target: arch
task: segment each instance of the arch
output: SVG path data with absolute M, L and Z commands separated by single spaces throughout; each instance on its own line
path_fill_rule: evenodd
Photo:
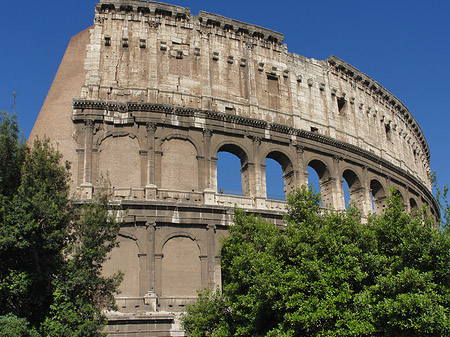
M 327 164 L 326 164 L 320 159 L 315 158 L 311 158 L 308 162 L 306 166 L 312 168 L 317 174 L 319 178 L 319 183 L 322 202 L 322 207 L 333 207 L 333 189 L 330 170 Z
M 274 160 L 278 162 L 281 166 L 283 171 L 283 174 L 286 174 L 292 171 L 293 169 L 292 161 L 290 157 L 284 153 L 278 150 L 274 150 L 269 152 L 268 152 L 265 157 L 265 158 L 269 158 Z
M 295 178 L 293 168 L 292 160 L 284 153 L 278 150 L 274 150 L 269 152 L 265 157 L 265 164 L 267 159 L 271 159 L 277 162 L 281 167 L 282 174 L 281 179 L 282 177 L 284 183 L 283 194 L 284 196 L 292 191 L 295 187 Z M 270 190 L 268 184 L 267 180 L 267 173 L 266 175 L 266 191 Z M 269 194 L 266 192 L 267 198 L 269 198 Z M 279 193 L 274 193 L 277 194 Z
M 227 152 L 231 153 L 235 155 L 239 158 L 241 162 L 241 166 L 244 166 L 248 161 L 248 157 L 247 153 L 240 144 L 237 144 L 233 142 L 223 142 L 217 149 L 217 151 L 215 151 L 217 157 L 217 153 L 222 152 Z
M 98 177 L 107 177 L 112 188 L 141 188 L 141 166 L 140 147 L 136 137 L 129 137 L 128 133 L 120 136 L 109 137 L 104 137 L 98 149 Z
M 141 268 L 139 258 L 139 248 L 137 244 L 137 241 L 119 234 L 118 240 L 119 246 L 114 248 L 109 255 L 109 259 L 102 265 L 102 273 L 106 276 L 110 276 L 116 273 L 120 270 L 123 274 L 123 279 L 119 287 L 120 296 L 129 297 L 135 297 L 140 295 L 139 286 L 139 281 Z
M 372 206 L 374 213 L 379 215 L 380 214 L 384 212 L 385 206 L 385 201 L 386 195 L 385 190 L 382 184 L 376 179 L 372 179 L 370 182 L 370 192 L 372 200 Z
M 162 287 L 161 292 L 162 297 L 187 297 L 196 296 L 197 290 L 202 286 L 201 281 L 202 270 L 200 256 L 200 250 L 196 242 L 190 237 L 177 235 L 172 237 L 166 241 L 162 248 L 161 277 L 161 283 Z
M 240 170 L 240 184 L 243 192 L 237 191 L 233 191 L 225 186 L 220 188 L 219 193 L 232 194 L 241 194 L 247 197 L 250 193 L 250 174 L 248 165 L 248 158 L 247 153 L 241 146 L 234 143 L 226 142 L 221 145 L 217 148 L 216 157 L 218 159 L 216 163 L 216 177 L 215 175 L 216 181 L 215 185 L 219 188 L 217 183 L 220 178 L 218 173 L 222 174 L 221 163 L 219 156 L 219 152 L 225 152 L 230 153 L 239 158 L 240 164 L 240 168 L 231 168 L 231 172 L 232 171 L 236 172 L 236 170 Z
M 170 134 L 161 138 L 161 146 L 163 145 L 165 141 L 169 141 L 173 139 L 178 139 L 187 141 L 191 143 L 195 149 L 198 157 L 202 155 L 201 148 L 194 139 L 194 138 L 188 135 L 176 133 L 171 133 L 173 134 Z
M 171 239 L 175 237 L 184 237 L 188 238 L 196 243 L 202 255 L 205 255 L 200 246 L 197 242 L 197 238 L 189 232 L 185 231 L 175 231 L 165 236 L 161 242 L 161 244 L 156 246 L 155 252 L 158 254 L 161 254 L 165 244 Z
M 197 156 L 197 150 L 191 141 L 177 137 L 173 137 L 163 142 L 161 149 L 163 154 L 161 157 L 161 188 L 184 191 L 197 191 L 199 187 L 199 166 Z
M 319 177 L 320 182 L 323 182 L 327 180 L 331 177 L 331 173 L 329 167 L 322 160 L 318 159 L 311 159 L 308 163 L 307 165 L 315 170 Z
M 412 213 L 416 213 L 418 210 L 418 206 L 417 202 L 414 198 L 410 198 L 409 202 L 410 210 Z
M 136 244 L 138 248 L 138 250 L 140 254 L 144 254 L 144 252 L 141 246 L 141 243 L 139 242 L 137 237 L 133 234 L 123 230 L 124 229 L 120 229 L 119 234 L 118 232 L 118 237 L 123 237 L 121 238 L 133 240 Z
M 343 170 L 342 177 L 347 183 L 349 188 L 348 190 L 350 201 L 354 202 L 358 208 L 362 211 L 364 210 L 364 189 L 362 186 L 361 181 L 358 175 L 351 169 L 348 168 Z
M 94 142 L 96 148 L 99 148 L 104 141 L 110 137 L 125 137 L 127 136 L 138 141 L 139 146 L 140 150 L 144 150 L 145 148 L 145 142 L 142 142 L 141 138 L 135 133 L 134 132 L 126 131 L 109 131 L 99 135 Z

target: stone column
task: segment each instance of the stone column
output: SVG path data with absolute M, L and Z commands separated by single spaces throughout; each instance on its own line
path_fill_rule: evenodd
M 364 166 L 363 169 L 362 180 L 361 184 L 364 189 L 364 198 L 363 202 L 364 202 L 362 211 L 364 216 L 368 216 L 369 213 L 372 212 L 372 202 L 370 194 L 370 181 L 368 177 L 368 175 L 367 166 Z
M 215 242 L 216 226 L 212 224 L 208 224 L 206 227 L 207 231 L 207 243 L 208 265 L 208 269 L 207 273 L 208 283 L 208 287 L 213 290 L 215 290 L 217 286 L 216 281 L 215 273 L 216 273 L 215 247 Z
M 304 147 L 300 145 L 296 144 L 294 146 L 296 150 L 296 163 L 292 163 L 294 164 L 295 182 L 295 188 L 299 188 L 303 185 L 308 186 L 308 172 L 307 172 L 303 154 L 304 154 Z
M 81 186 L 81 199 L 92 199 L 93 195 L 92 172 L 92 156 L 93 136 L 94 120 L 85 120 L 84 133 L 84 159 L 83 178 L 83 182 Z
M 213 182 L 214 179 L 213 174 L 213 168 L 211 156 L 210 149 L 212 133 L 212 130 L 208 129 L 203 130 L 204 152 L 204 176 L 205 180 L 204 185 L 205 183 L 204 194 L 204 204 L 215 204 L 215 197 L 216 189 Z
M 334 178 L 331 178 L 332 183 L 333 207 L 336 210 L 345 210 L 346 204 L 345 206 L 345 201 L 343 189 L 343 184 L 342 186 L 343 181 L 342 178 L 339 173 L 340 171 L 340 166 L 339 162 L 343 159 L 337 156 L 333 156 L 333 170 Z
M 255 204 L 256 208 L 266 208 L 265 202 L 267 195 L 266 197 L 265 181 L 262 180 L 265 178 L 265 166 L 263 162 L 261 162 L 260 153 L 261 138 L 257 136 L 248 136 L 252 141 L 252 165 L 249 164 L 249 170 L 248 174 L 249 176 L 249 180 L 250 196 L 255 197 Z
M 156 284 L 155 275 L 155 241 L 156 227 L 156 223 L 152 223 L 147 221 L 146 225 L 148 230 L 147 238 L 148 240 L 148 248 L 147 271 L 147 275 L 145 277 L 148 281 L 148 289 L 144 297 L 144 304 L 148 307 L 148 311 L 157 311 L 157 306 L 158 296 L 155 289 L 155 282 Z
M 157 187 L 155 183 L 155 133 L 157 128 L 156 123 L 147 123 L 146 127 L 147 133 L 147 155 L 148 159 L 147 166 L 147 183 L 145 187 L 145 194 L 146 200 L 156 200 L 156 193 Z
M 162 262 L 163 254 L 156 254 L 155 252 L 154 257 L 154 291 L 158 296 L 162 296 Z

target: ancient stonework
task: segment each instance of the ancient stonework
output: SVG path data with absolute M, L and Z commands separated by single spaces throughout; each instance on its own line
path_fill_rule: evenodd
M 187 304 L 195 300 L 197 288 L 220 288 L 219 239 L 227 230 L 235 204 L 281 226 L 285 202 L 268 199 L 266 194 L 265 159 L 272 158 L 282 166 L 286 193 L 308 182 L 307 166 L 318 172 L 324 206 L 340 210 L 345 208 L 342 180 L 348 181 L 350 195 L 364 214 L 382 211 L 388 187 L 397 186 L 408 210 L 428 204 L 432 213 L 440 214 L 427 177 L 430 170 L 430 152 L 421 129 L 407 108 L 392 94 L 371 78 L 335 56 L 321 61 L 288 52 L 281 33 L 205 12 L 193 16 L 189 9 L 160 3 L 135 0 L 100 0 L 95 9 L 94 25 L 72 38 L 30 137 L 47 135 L 72 164 L 72 189 L 78 199 L 92 199 L 102 176 L 108 176 L 112 186 L 113 199 L 125 209 L 125 224 L 120 233 L 120 244 L 104 267 L 105 273 L 112 273 L 119 269 L 126 273 L 117 300 L 120 312 L 109 313 L 109 331 L 112 336 L 184 336 L 176 318 Z M 217 192 L 217 152 L 229 152 L 241 158 L 242 197 Z

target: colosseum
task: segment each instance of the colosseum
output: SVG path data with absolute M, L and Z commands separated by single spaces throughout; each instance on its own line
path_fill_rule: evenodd
M 104 268 L 106 274 L 121 270 L 125 275 L 117 300 L 119 311 L 109 313 L 108 331 L 113 336 L 185 336 L 178 322 L 179 313 L 196 298 L 196 289 L 221 287 L 219 259 L 220 238 L 227 231 L 235 205 L 281 226 L 285 203 L 281 200 L 273 200 L 266 192 L 265 158 L 274 159 L 282 168 L 285 193 L 308 183 L 308 167 L 314 170 L 319 178 L 323 206 L 341 210 L 345 208 L 343 181 L 347 182 L 350 196 L 364 215 L 382 211 L 387 188 L 394 186 L 400 191 L 406 209 L 413 210 L 426 204 L 437 217 L 439 212 L 428 178 L 430 170 L 430 152 L 422 131 L 410 112 L 396 97 L 367 75 L 335 56 L 322 60 L 311 59 L 289 52 L 279 32 L 205 12 L 194 15 L 186 8 L 146 0 L 100 0 L 95 7 L 95 24 L 72 38 L 30 137 L 47 135 L 72 164 L 72 190 L 79 199 L 91 199 L 99 186 L 100 177 L 107 175 L 111 184 L 112 198 L 126 210 L 118 246 Z M 242 195 L 232 195 L 217 189 L 218 155 L 222 151 L 239 157 Z

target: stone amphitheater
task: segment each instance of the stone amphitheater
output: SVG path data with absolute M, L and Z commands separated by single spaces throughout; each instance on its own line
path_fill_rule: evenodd
M 371 78 L 335 56 L 322 60 L 309 59 L 289 52 L 281 34 L 268 29 L 205 12 L 194 15 L 186 8 L 161 3 L 135 0 L 101 0 L 95 7 L 94 25 L 72 38 L 29 139 L 48 135 L 72 166 L 72 190 L 78 199 L 90 199 L 99 187 L 100 177 L 108 175 L 112 189 L 112 198 L 126 210 L 118 247 L 104 268 L 106 274 L 120 270 L 126 273 L 117 300 L 119 311 L 108 313 L 110 336 L 184 336 L 178 319 L 185 306 L 196 299 L 196 289 L 221 287 L 221 278 L 219 262 L 220 238 L 227 231 L 235 205 L 281 226 L 285 205 L 283 201 L 271 200 L 266 193 L 265 160 L 270 157 L 282 167 L 285 193 L 308 183 L 308 166 L 318 174 L 323 206 L 339 210 L 345 209 L 343 181 L 347 181 L 350 197 L 366 216 L 370 212 L 382 212 L 388 187 L 394 186 L 400 191 L 406 210 L 413 210 L 427 204 L 435 217 L 440 214 L 427 176 L 430 171 L 430 152 L 422 131 L 410 112 L 396 97 Z M 228 152 L 240 158 L 242 196 L 217 192 L 218 152 Z

